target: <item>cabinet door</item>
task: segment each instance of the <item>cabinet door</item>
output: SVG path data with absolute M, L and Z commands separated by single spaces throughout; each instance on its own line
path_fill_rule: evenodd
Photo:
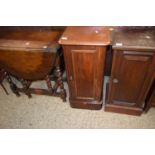
M 110 79 L 110 92 L 109 97 L 108 99 L 109 103 L 119 105 L 128 106 L 139 107 L 143 107 L 143 102 L 146 95 L 147 89 L 148 91 L 150 84 L 151 86 L 151 80 L 153 76 L 154 62 L 155 60 L 153 52 L 146 52 L 126 51 L 114 51 L 113 64 L 112 71 L 112 75 Z
M 70 98 L 72 99 L 89 101 L 92 100 L 100 100 L 102 95 L 101 96 L 103 85 L 103 74 L 104 66 L 105 52 L 105 48 L 101 47 L 91 46 L 64 46 L 64 52 L 65 60 L 67 71 L 67 76 L 69 85 L 70 93 Z

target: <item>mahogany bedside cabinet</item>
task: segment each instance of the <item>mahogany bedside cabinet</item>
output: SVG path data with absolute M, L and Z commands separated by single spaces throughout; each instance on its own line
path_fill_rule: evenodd
M 154 79 L 155 63 L 155 31 L 151 29 L 143 30 L 128 30 L 114 31 L 112 44 L 113 48 L 113 56 L 111 76 L 107 93 L 107 99 L 105 109 L 105 111 L 108 111 L 129 114 L 136 115 L 140 115 L 144 111 L 145 101 L 146 96 L 151 86 Z
M 25 30 L 21 29 L 23 30 L 17 31 L 18 30 L 1 31 L 0 36 L 0 67 L 5 71 L 6 75 L 6 79 L 7 79 L 13 92 L 18 96 L 20 96 L 19 92 L 23 92 L 29 97 L 31 97 L 31 93 L 43 95 L 60 96 L 65 102 L 66 98 L 66 94 L 63 83 L 62 79 L 62 75 L 60 67 L 60 58 L 62 54 L 62 49 L 61 51 L 60 46 L 57 42 L 61 35 L 60 31 L 53 30 L 49 31 L 42 29 L 38 30 L 32 29 Z M 31 85 L 34 81 L 38 81 L 44 79 L 47 85 L 47 89 L 32 88 Z M 22 88 L 17 87 L 16 83 L 12 80 L 12 76 L 16 78 L 22 84 Z M 53 77 L 54 81 L 52 83 L 51 81 Z
M 60 39 L 59 42 L 63 47 L 64 56 L 65 60 L 67 76 L 67 79 L 69 87 L 69 91 L 70 95 L 69 99 L 71 107 L 77 108 L 88 109 L 101 109 L 103 100 L 103 95 L 102 97 L 103 89 L 103 78 L 105 57 L 107 45 L 111 44 L 110 43 L 109 29 L 106 27 L 67 27 Z

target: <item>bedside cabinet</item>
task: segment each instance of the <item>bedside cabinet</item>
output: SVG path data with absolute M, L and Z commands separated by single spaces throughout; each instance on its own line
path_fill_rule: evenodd
M 113 55 L 112 70 L 108 89 L 107 94 L 107 102 L 105 107 L 105 111 L 109 111 L 128 114 L 136 115 L 140 115 L 143 111 L 145 103 L 145 99 L 148 91 L 152 83 L 154 77 L 155 61 L 155 40 L 153 40 L 154 36 L 152 30 L 151 32 L 145 31 L 140 32 L 132 31 L 121 31 L 119 32 L 114 32 L 113 41 Z
M 108 28 L 104 27 L 67 27 L 67 28 L 61 38 L 60 37 L 59 43 L 63 45 L 65 64 L 66 64 L 67 78 L 68 83 L 69 87 L 69 91 L 70 95 L 69 99 L 71 107 L 77 108 L 88 109 L 101 109 L 103 100 L 103 95 L 102 97 L 103 90 L 104 68 L 105 62 L 105 58 L 107 46 L 110 43 L 109 32 Z

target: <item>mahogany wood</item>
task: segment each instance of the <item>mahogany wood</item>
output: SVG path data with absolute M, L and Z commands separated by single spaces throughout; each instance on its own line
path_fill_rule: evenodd
M 70 26 L 65 29 L 65 30 L 59 41 L 60 44 L 65 45 L 89 45 L 102 46 L 106 46 L 110 44 L 110 32 L 109 27 L 99 26 Z
M 153 80 L 153 76 L 155 65 L 155 44 L 152 43 L 154 42 L 155 43 L 154 36 L 153 38 L 154 31 L 149 32 L 143 31 L 144 32 L 138 31 L 137 33 L 135 32 L 128 32 L 124 31 L 126 32 L 117 32 L 114 37 L 113 44 L 113 54 L 114 52 L 113 58 L 112 69 L 109 86 L 108 96 L 107 103 L 104 110 L 109 111 L 118 112 L 130 114 L 140 115 L 143 111 L 145 100 L 147 93 L 151 86 Z M 146 39 L 149 38 L 150 36 L 150 39 Z
M 36 31 L 31 30 L 27 31 L 2 31 L 0 34 L 0 68 L 2 68 L 6 71 L 7 79 L 13 92 L 18 96 L 20 95 L 19 92 L 22 89 L 18 89 L 15 83 L 11 80 L 11 76 L 18 78 L 18 80 L 22 83 L 23 87 L 23 92 L 29 97 L 31 97 L 31 94 L 29 90 L 31 83 L 36 80 L 47 80 L 48 90 L 46 90 L 52 94 L 56 93 L 54 94 L 58 94 L 57 90 L 60 86 L 60 95 L 61 97 L 65 102 L 66 98 L 66 94 L 63 86 L 62 77 L 61 79 L 62 74 L 59 67 L 60 65 L 60 55 L 62 55 L 62 52 L 57 42 L 62 32 L 58 31 L 47 31 L 41 30 L 43 31 Z M 55 91 L 52 86 L 50 86 L 50 78 L 47 78 L 51 73 L 55 75 L 56 82 L 58 86 L 57 87 Z M 57 72 L 57 76 L 56 74 L 55 72 Z
M 69 83 L 70 101 L 71 107 L 77 108 L 90 109 L 101 109 L 103 100 L 103 95 L 102 97 L 103 89 L 103 79 L 105 59 L 107 46 L 110 42 L 108 33 L 110 33 L 108 29 L 104 27 L 68 27 L 62 36 L 59 41 L 59 43 L 63 45 L 65 62 L 66 66 L 68 85 Z
M 146 109 L 146 111 L 152 106 L 155 100 L 153 87 L 155 63 L 155 31 L 154 27 L 93 27 L 89 26 L 83 27 L 75 27 L 58 27 L 13 27 L 14 31 L 11 30 L 10 27 L 1 27 L 0 30 L 0 68 L 4 68 L 6 72 L 3 73 L 8 81 L 13 92 L 19 97 L 19 92 L 24 92 L 27 96 L 31 97 L 31 93 L 59 96 L 65 101 L 66 97 L 66 93 L 63 86 L 62 73 L 62 66 L 60 60 L 58 59 L 60 55 L 56 54 L 59 48 L 57 42 L 59 38 L 59 44 L 63 45 L 66 70 L 67 74 L 67 80 L 69 85 L 70 101 L 71 106 L 76 108 L 91 109 L 99 109 L 102 107 L 103 81 L 103 75 L 110 75 L 109 87 L 107 85 L 107 93 L 105 110 L 108 111 L 117 112 L 126 114 L 139 115 Z M 48 90 L 30 88 L 32 81 L 41 79 L 45 79 L 47 84 Z M 23 88 L 18 88 L 11 78 L 11 75 L 17 76 L 23 85 Z M 54 85 L 51 85 L 51 78 L 56 81 Z M 61 93 L 57 92 L 60 87 Z M 111 48 L 110 44 L 112 44 L 112 50 Z

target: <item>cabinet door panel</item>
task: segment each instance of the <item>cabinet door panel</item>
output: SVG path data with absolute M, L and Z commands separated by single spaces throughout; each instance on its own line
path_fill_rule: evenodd
M 96 50 L 72 50 L 72 57 L 73 69 L 73 73 L 75 85 L 76 96 L 79 98 L 94 98 L 94 94 L 95 80 L 94 82 L 95 75 L 95 71 L 94 67 L 96 66 Z
M 104 64 L 106 48 L 93 46 L 64 46 L 64 52 L 66 61 L 67 73 L 68 80 L 70 91 L 70 98 L 73 99 L 89 101 L 96 101 L 94 100 L 100 101 L 103 87 L 103 78 Z
M 115 60 L 114 64 L 113 71 L 111 79 L 112 90 L 111 101 L 114 104 L 118 104 L 128 106 L 137 106 L 143 87 L 144 83 L 145 83 L 150 66 L 152 62 L 153 57 L 152 54 L 145 52 L 146 53 L 140 55 L 141 52 L 137 53 L 139 52 L 121 51 L 117 51 L 114 56 L 116 60 Z M 118 82 L 116 83 L 114 79 L 117 79 Z

